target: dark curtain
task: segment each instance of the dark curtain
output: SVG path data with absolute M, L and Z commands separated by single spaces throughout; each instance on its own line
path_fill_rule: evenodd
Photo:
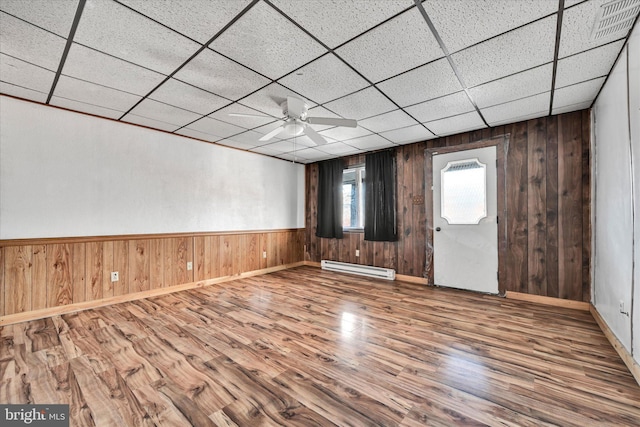
M 343 238 L 342 217 L 343 204 L 342 197 L 342 188 L 344 164 L 343 159 L 335 159 L 319 163 L 318 195 L 317 212 L 317 225 L 316 236 L 327 238 Z
M 370 241 L 397 241 L 396 222 L 396 181 L 395 152 L 388 150 L 377 153 L 367 154 L 365 158 L 365 206 L 364 229 L 364 239 Z

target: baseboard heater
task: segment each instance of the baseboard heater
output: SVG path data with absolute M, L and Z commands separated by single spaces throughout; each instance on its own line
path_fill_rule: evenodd
M 321 268 L 327 270 L 331 271 L 348 273 L 389 280 L 395 280 L 395 270 L 393 269 L 383 268 L 363 265 L 339 262 L 335 261 L 323 260 L 321 262 Z

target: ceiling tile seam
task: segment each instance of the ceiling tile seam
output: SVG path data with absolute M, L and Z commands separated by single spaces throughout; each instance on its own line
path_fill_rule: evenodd
M 434 25 L 423 6 L 420 0 L 414 0 L 418 9 L 423 17 L 427 25 L 443 51 L 447 60 L 452 68 L 455 75 L 463 89 L 469 100 L 484 123 L 488 127 L 490 127 L 485 119 L 468 89 L 462 77 L 445 44 Z
M 443 59 L 446 59 L 444 55 L 432 60 L 431 60 L 427 62 L 403 71 L 395 75 L 388 77 L 385 78 L 374 83 L 376 85 L 380 84 L 413 71 L 425 66 L 432 64 Z
M 585 53 L 613 44 L 626 40 L 627 36 L 625 36 L 600 45 L 599 45 L 580 51 L 563 57 L 559 57 L 558 60 L 562 60 L 576 56 Z
M 520 74 L 548 65 L 553 64 L 553 61 L 549 61 L 544 63 L 527 68 L 501 77 L 484 82 L 468 87 L 468 89 L 474 89 L 488 84 L 497 82 L 504 79 L 516 76 L 516 75 Z
M 69 75 L 63 73 L 60 75 L 70 79 L 76 80 L 98 86 L 108 89 L 127 94 L 135 96 L 140 97 L 141 95 L 120 89 L 98 83 Z
M 457 54 L 466 50 L 477 46 L 484 43 L 518 30 L 530 25 L 546 19 L 551 17 L 558 12 L 553 12 L 546 15 L 527 22 L 523 24 L 488 38 L 472 44 L 449 54 L 453 55 Z M 413 0 L 416 1 L 421 1 L 419 0 Z
M 214 95 L 232 103 L 234 102 L 233 99 L 228 98 L 224 96 L 218 94 L 209 90 L 196 85 L 180 79 L 174 76 L 172 79 L 196 89 L 206 92 L 209 94 Z
M 431 120 L 424 122 L 427 123 L 432 123 L 437 122 L 443 120 L 450 119 L 456 117 L 463 116 L 467 114 L 474 112 L 472 111 L 468 111 L 466 112 L 460 113 Z M 434 133 L 434 135 L 438 136 L 440 135 L 438 135 Z M 487 126 L 490 127 L 492 126 Z
M 47 92 L 43 92 L 39 90 L 20 85 L 10 82 L 0 79 L 0 83 L 4 83 L 9 85 L 28 90 L 44 94 L 44 95 L 48 95 L 48 93 Z M 0 95 L 4 95 L 12 97 L 16 97 L 5 93 L 0 93 Z M 22 99 L 24 98 L 20 98 L 18 99 Z
M 20 58 L 0 51 L 0 54 L 4 55 L 24 63 L 37 67 L 50 72 L 55 73 L 56 71 L 31 62 Z
M 481 107 L 481 110 L 486 110 L 486 109 L 504 105 L 510 103 L 519 101 L 541 95 L 541 94 L 550 93 L 551 89 L 529 95 L 518 98 L 512 99 L 508 101 L 498 103 L 485 106 L 486 107 Z
M 560 47 L 561 39 L 561 34 L 563 17 L 564 5 L 564 0 L 558 0 L 558 13 L 556 25 L 556 39 L 554 51 L 553 67 L 551 85 L 551 92 L 550 97 L 548 115 L 551 116 L 552 114 L 555 91 L 555 86 L 557 74 L 558 59 Z
M 2 10 L 0 10 L 0 13 L 3 13 L 16 19 L 30 26 L 34 27 L 61 38 L 66 40 L 68 38 L 67 37 L 56 33 L 50 30 L 45 28 L 12 14 Z
M 215 40 L 236 22 L 254 6 L 260 0 L 252 0 L 250 4 L 243 9 L 209 40 L 203 45 L 184 62 L 168 75 L 148 93 L 118 119 L 120 120 L 135 108 L 172 77 L 211 44 Z
M 79 0 L 74 17 L 64 49 L 50 90 L 45 104 L 49 104 L 54 92 L 66 61 L 69 51 L 73 42 L 74 37 L 82 15 L 86 0 Z
M 450 96 L 464 92 L 463 88 L 454 92 L 449 93 L 432 98 L 427 99 L 411 104 L 404 106 L 403 109 L 405 109 L 416 106 L 421 104 L 438 100 Z
M 611 75 L 611 73 L 618 62 L 623 52 L 628 45 L 628 41 L 630 36 L 634 30 L 636 26 L 640 20 L 640 14 L 638 14 L 633 25 L 629 30 L 625 39 L 623 46 L 618 54 L 609 71 L 606 78 L 595 97 L 591 104 L 589 108 L 594 108 L 595 103 L 606 84 Z
M 255 73 L 268 80 L 271 82 L 277 81 L 273 79 L 250 67 L 230 57 L 225 54 L 220 52 L 209 46 L 207 46 L 208 49 L 217 54 L 223 57 L 228 60 L 233 62 L 238 65 L 246 69 Z
M 603 74 L 603 75 L 598 76 L 584 80 L 577 82 L 565 85 L 566 86 L 557 87 L 556 90 L 564 89 L 570 87 L 589 82 L 597 80 L 607 76 L 607 74 Z
M 175 29 L 139 11 L 126 4 L 121 3 L 120 0 L 112 0 L 117 4 L 124 7 L 141 16 L 179 35 L 199 45 L 202 45 L 202 43 Z
M 101 105 L 94 104 L 89 102 L 82 101 L 64 96 L 59 95 L 55 95 L 57 99 L 58 98 L 59 98 L 79 103 L 96 107 L 103 108 L 108 110 L 112 110 L 112 111 L 121 113 L 123 111 L 114 108 L 108 107 Z
M 263 1 L 288 20 L 325 48 L 331 52 L 333 52 L 338 49 L 356 39 L 379 27 L 388 22 L 394 19 L 398 16 L 406 12 L 415 6 L 414 5 L 410 6 L 403 10 L 380 22 L 374 26 L 368 29 L 346 41 L 340 44 L 334 48 L 331 48 L 323 42 L 316 37 L 305 28 L 292 18 L 276 6 L 269 0 L 265 0 Z
M 264 0 L 266 4 L 267 4 L 299 28 L 326 49 L 341 61 L 377 90 L 381 94 L 397 107 L 398 110 L 403 108 L 381 90 L 370 80 L 361 73 L 332 49 L 327 45 L 317 38 L 298 23 L 274 5 L 268 0 Z M 411 6 L 396 14 L 384 21 L 362 33 L 356 36 L 350 40 L 337 47 L 339 47 L 385 23 L 416 6 Z M 329 108 L 326 107 L 326 104 L 353 94 L 359 92 L 359 90 L 354 92 L 324 103 L 317 103 L 318 106 L 321 106 L 332 113 L 342 117 Z M 303 67 L 299 67 L 299 68 L 279 78 L 279 80 Z M 420 123 L 417 119 L 405 111 L 405 112 L 418 123 Z M 321 55 L 321 56 L 313 60 L 317 59 L 325 55 Z M 366 87 L 360 90 L 362 90 L 369 88 Z M 430 129 L 426 129 L 432 133 Z

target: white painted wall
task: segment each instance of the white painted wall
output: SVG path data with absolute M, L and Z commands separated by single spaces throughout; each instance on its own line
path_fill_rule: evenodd
M 634 197 L 634 239 L 635 243 L 634 252 L 634 281 L 632 321 L 632 331 L 633 357 L 640 365 L 640 30 L 637 24 L 635 30 L 629 40 L 628 48 L 629 52 L 628 58 L 629 78 L 629 103 L 633 169 Z
M 223 147 L 148 129 L 0 96 L 0 239 L 111 235 L 186 232 L 261 230 L 304 227 L 304 166 L 260 155 Z
M 640 144 L 638 130 L 638 105 L 640 94 L 638 90 L 638 40 L 640 29 L 636 26 L 629 43 L 623 51 L 593 108 L 595 146 L 595 222 L 594 226 L 595 244 L 594 302 L 598 311 L 616 336 L 636 360 L 640 362 L 640 328 L 638 319 L 640 308 L 640 218 Z M 623 301 L 627 315 L 620 313 L 619 302 Z M 636 66 L 636 71 L 628 69 Z

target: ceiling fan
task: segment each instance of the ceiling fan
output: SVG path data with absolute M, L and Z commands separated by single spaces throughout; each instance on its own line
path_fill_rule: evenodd
M 314 142 L 318 145 L 323 145 L 328 142 L 310 126 L 314 124 L 321 125 L 340 126 L 357 128 L 357 121 L 352 119 L 313 117 L 307 115 L 308 106 L 305 101 L 299 98 L 288 96 L 286 100 L 280 104 L 284 118 L 278 119 L 285 123 L 258 139 L 264 142 L 269 140 L 281 133 L 285 132 L 292 137 L 297 136 L 304 133 Z M 272 116 L 235 113 L 230 113 L 229 116 L 246 117 L 270 117 Z

